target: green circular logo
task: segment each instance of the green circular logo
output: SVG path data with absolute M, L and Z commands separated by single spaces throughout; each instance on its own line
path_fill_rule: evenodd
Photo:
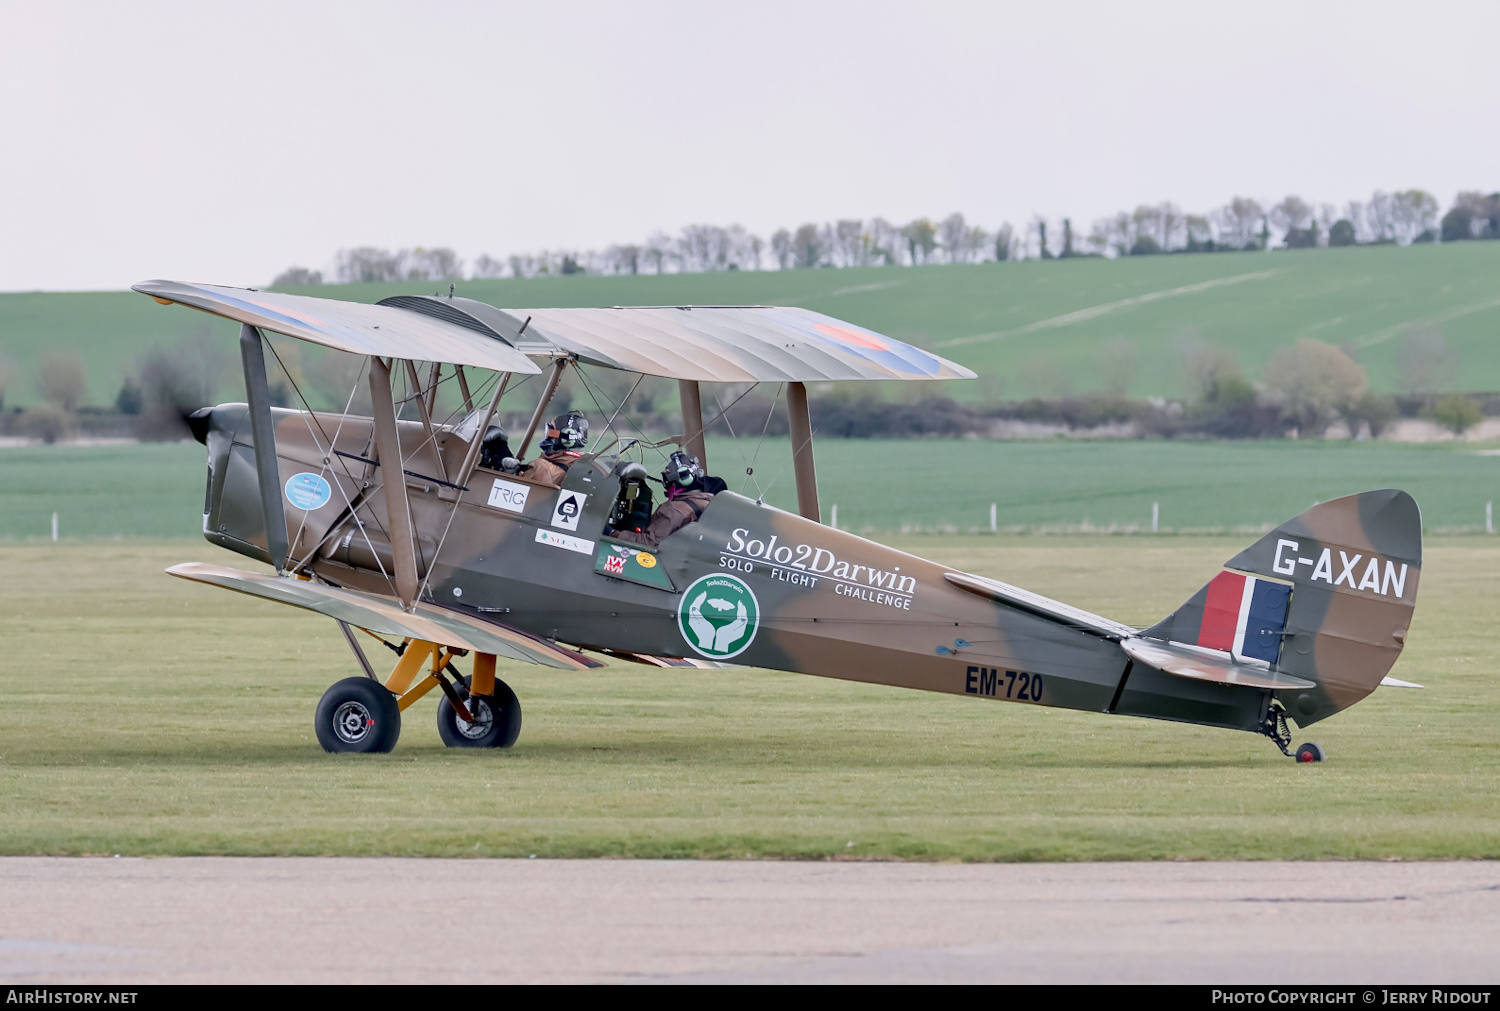
M 743 581 L 732 575 L 716 573 L 702 577 L 691 584 L 683 594 L 679 604 L 678 621 L 680 632 L 691 648 L 702 656 L 716 660 L 732 658 L 747 649 L 754 640 L 758 626 L 759 608 L 753 592 Z

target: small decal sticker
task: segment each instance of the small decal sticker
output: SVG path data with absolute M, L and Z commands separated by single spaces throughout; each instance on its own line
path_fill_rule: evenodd
M 757 632 L 759 609 L 755 596 L 747 584 L 735 576 L 724 574 L 710 574 L 697 580 L 688 587 L 680 600 L 678 619 L 680 633 L 690 647 L 701 655 L 716 660 L 728 659 L 738 655 L 751 645 Z
M 330 502 L 332 490 L 329 482 L 319 475 L 309 472 L 301 472 L 288 479 L 284 487 L 284 494 L 289 503 L 298 509 L 310 511 L 320 508 Z
M 628 545 L 601 540 L 598 545 L 595 572 L 669 592 L 675 592 L 675 586 L 660 561 L 655 555 Z
M 536 542 L 584 554 L 593 554 L 595 546 L 593 541 L 558 533 L 543 528 L 536 531 Z
M 488 498 L 488 504 L 496 508 L 517 513 L 524 511 L 531 486 L 512 482 L 496 478 Z
M 563 529 L 576 531 L 587 495 L 569 491 L 561 491 L 550 522 L 553 526 Z

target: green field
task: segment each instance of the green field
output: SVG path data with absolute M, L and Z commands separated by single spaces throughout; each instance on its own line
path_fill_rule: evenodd
M 1177 353 L 1184 339 L 1196 338 L 1232 347 L 1256 376 L 1272 353 L 1303 335 L 1353 348 L 1379 390 L 1395 389 L 1398 340 L 1408 324 L 1428 325 L 1443 334 L 1463 359 L 1459 385 L 1468 391 L 1500 389 L 1500 242 L 1433 245 L 925 267 L 614 277 L 581 276 L 459 283 L 461 293 L 507 307 L 636 304 L 796 304 L 832 314 L 944 354 L 980 372 L 980 382 L 946 384 L 945 391 L 961 398 L 990 400 L 1061 392 L 1030 360 L 1049 355 L 1075 393 L 1102 387 L 1098 355 L 1102 342 L 1119 336 L 1131 340 L 1139 352 L 1130 391 L 1134 396 L 1176 396 L 1182 393 Z M 35 402 L 31 368 L 42 349 L 73 347 L 86 352 L 92 401 L 110 404 L 125 373 L 153 344 L 174 345 L 188 332 L 205 328 L 219 335 L 233 364 L 233 325 L 177 307 L 165 308 L 134 292 L 0 294 L 0 347 L 20 362 L 22 378 L 7 395 L 7 403 Z M 369 301 L 400 291 L 429 292 L 431 282 L 305 289 L 307 293 Z M 222 397 L 238 397 L 232 368 L 224 375 Z
M 326 756 L 312 739 L 311 710 L 326 685 L 354 671 L 338 632 L 328 620 L 163 576 L 169 562 L 228 557 L 199 541 L 0 546 L 0 853 L 337 854 L 960 859 L 964 860 L 1500 857 L 1500 692 L 1495 649 L 1500 550 L 1490 538 L 1449 538 L 1430 544 L 1410 643 L 1394 674 L 1427 685 L 1424 691 L 1389 689 L 1302 734 L 1329 750 L 1327 764 L 1298 767 L 1253 735 L 952 697 L 753 670 L 684 673 L 621 665 L 580 673 L 510 665 L 502 673 L 522 698 L 526 727 L 513 751 L 451 752 L 438 743 L 431 695 L 407 713 L 399 748 L 387 756 Z M 898 546 L 1141 624 L 1177 605 L 1242 544 L 1235 538 L 898 538 Z
M 1500 456 L 1479 455 L 1471 444 L 1422 445 L 1311 440 L 1236 442 L 861 440 L 824 439 L 816 445 L 825 522 L 838 504 L 840 527 L 857 531 L 891 532 L 988 530 L 989 503 L 997 503 L 997 523 L 1002 531 L 1149 530 L 1152 502 L 1159 503 L 1162 532 L 1259 529 L 1290 517 L 1317 501 L 1377 487 L 1402 487 L 1418 498 L 1429 533 L 1483 530 L 1485 502 L 1500 499 Z M 92 447 L 66 445 L 0 448 L 0 540 L 35 540 L 49 537 L 51 513 L 58 512 L 62 538 L 185 537 L 198 533 L 204 492 L 204 449 L 195 442 Z M 709 441 L 710 468 L 728 479 L 731 487 L 790 510 L 796 505 L 787 441 L 769 439 L 757 452 L 755 439 Z

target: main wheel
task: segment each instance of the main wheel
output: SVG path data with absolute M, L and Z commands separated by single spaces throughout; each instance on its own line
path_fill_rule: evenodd
M 396 745 L 400 732 L 400 711 L 395 696 L 381 684 L 366 677 L 350 677 L 336 683 L 325 692 L 318 705 L 315 717 L 315 730 L 320 744 L 328 752 L 390 752 Z
M 1295 758 L 1298 763 L 1315 762 L 1322 762 L 1326 759 L 1323 749 L 1316 743 L 1309 742 L 1301 745 L 1295 751 Z
M 445 695 L 440 701 L 437 714 L 438 732 L 447 747 L 477 748 L 494 747 L 508 748 L 514 744 L 520 732 L 522 721 L 521 707 L 516 695 L 506 683 L 496 679 L 494 695 L 487 697 L 478 697 L 467 694 L 470 678 L 466 676 L 460 680 L 464 687 L 465 704 L 476 718 L 476 722 L 470 723 L 460 718 Z

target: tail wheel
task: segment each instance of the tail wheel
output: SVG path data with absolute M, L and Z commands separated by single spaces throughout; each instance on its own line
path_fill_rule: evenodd
M 366 677 L 351 677 L 337 682 L 324 693 L 316 710 L 315 729 L 318 740 L 325 750 L 333 753 L 350 752 L 360 753 L 389 752 L 395 747 L 400 734 L 400 711 L 395 696 L 381 684 Z
M 445 696 L 440 700 L 437 715 L 438 732 L 447 747 L 469 748 L 511 747 L 519 736 L 522 720 L 520 703 L 512 689 L 504 681 L 496 680 L 494 694 L 490 696 L 474 696 L 468 693 L 470 678 L 461 678 L 463 702 L 477 720 L 471 723 L 462 719 Z
M 1324 762 L 1325 754 L 1322 748 L 1316 743 L 1309 742 L 1301 745 L 1295 750 L 1295 759 L 1299 763 Z

